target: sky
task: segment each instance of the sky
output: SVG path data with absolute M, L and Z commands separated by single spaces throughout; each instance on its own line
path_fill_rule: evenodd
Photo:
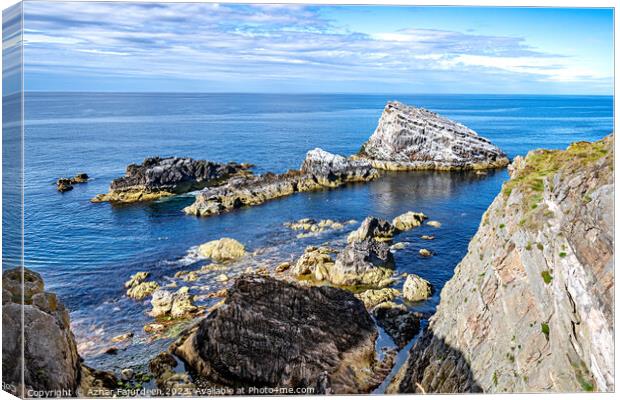
M 24 49 L 26 90 L 67 91 L 326 93 L 382 93 L 543 94 L 613 94 L 613 9 L 597 9 L 466 7 L 343 6 L 266 5 L 188 3 L 152 3 L 28 2 L 24 6 Z

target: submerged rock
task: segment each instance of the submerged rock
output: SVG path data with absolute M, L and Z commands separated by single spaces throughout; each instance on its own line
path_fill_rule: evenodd
M 433 221 L 429 221 L 428 220 L 427 225 L 437 228 L 440 228 L 442 225 L 439 221 L 431 220 Z
M 340 222 L 334 221 L 330 219 L 323 219 L 319 221 L 309 218 L 304 218 L 297 221 L 286 223 L 284 225 L 295 231 L 303 231 L 296 236 L 299 238 L 315 236 L 323 232 L 330 230 L 339 230 L 344 228 L 345 224 Z
M 328 279 L 333 284 L 344 286 L 358 286 L 376 288 L 382 288 L 390 285 L 393 281 L 391 278 L 394 272 L 394 258 L 387 244 L 373 239 L 368 239 L 361 242 L 356 241 L 350 244 L 338 255 L 334 264 L 329 270 Z
M 316 386 L 328 381 L 333 393 L 365 393 L 371 389 L 368 383 L 376 363 L 374 348 L 377 331 L 363 304 L 349 292 L 330 287 L 303 286 L 257 275 L 245 275 L 236 280 L 224 303 L 201 322 L 187 337 L 183 337 L 172 346 L 171 350 L 184 361 L 200 377 L 210 381 L 236 387 L 259 386 L 292 388 Z
M 2 314 L 2 370 L 3 390 L 8 390 L 22 397 L 33 397 L 26 390 L 63 392 L 67 395 L 76 396 L 80 393 L 88 393 L 94 382 L 86 379 L 86 375 L 91 369 L 82 365 L 73 333 L 70 328 L 70 319 L 68 311 L 54 293 L 46 292 L 43 280 L 39 274 L 28 269 L 16 268 L 4 272 L 2 276 L 3 295 Z M 22 379 L 22 370 L 25 386 L 21 385 Z
M 232 261 L 240 258 L 245 255 L 245 248 L 243 244 L 234 239 L 228 238 L 224 238 L 208 242 L 200 246 L 198 250 L 200 254 L 217 262 L 221 262 Z
M 505 154 L 488 140 L 467 127 L 427 110 L 406 105 L 399 102 L 393 101 L 387 103 L 374 133 L 362 147 L 359 154 L 360 158 L 369 160 L 375 168 L 390 170 L 418 170 L 422 169 L 455 170 L 497 168 L 506 166 L 509 162 Z
M 427 331 L 411 349 L 408 360 L 391 386 L 393 392 L 465 392 L 482 390 L 486 392 L 542 392 L 615 391 L 614 343 L 614 139 L 610 136 L 595 143 L 578 142 L 561 151 L 534 150 L 512 167 L 511 176 L 484 215 L 479 229 L 469 244 L 468 251 L 441 292 L 441 301 Z
M 92 199 L 93 202 L 110 202 L 127 203 L 153 200 L 175 194 L 181 194 L 211 186 L 220 184 L 232 176 L 249 173 L 250 165 L 233 163 L 222 164 L 204 160 L 195 160 L 191 158 L 183 158 L 171 157 L 165 158 L 154 157 L 145 159 L 141 165 L 131 164 L 127 167 L 125 176 L 112 181 L 109 193 L 101 194 Z
M 424 300 L 430 297 L 432 293 L 432 287 L 429 281 L 426 280 L 415 274 L 408 274 L 406 278 L 405 282 L 403 286 L 403 297 L 408 300 L 414 302 Z
M 347 239 L 348 243 L 361 242 L 368 239 L 375 239 L 381 241 L 387 241 L 392 239 L 396 232 L 396 229 L 388 221 L 370 216 L 365 218 L 360 227 L 356 230 L 350 233 Z
M 188 214 L 199 216 L 208 216 L 228 211 L 245 206 L 259 205 L 269 200 L 289 195 L 298 192 L 303 192 L 336 187 L 351 182 L 365 182 L 376 178 L 379 174 L 367 161 L 363 161 L 347 159 L 341 156 L 332 155 L 320 149 L 309 151 L 300 170 L 292 170 L 283 174 L 268 173 L 258 176 L 245 176 L 232 179 L 226 184 L 219 187 L 207 188 L 197 195 L 194 203 L 183 210 Z

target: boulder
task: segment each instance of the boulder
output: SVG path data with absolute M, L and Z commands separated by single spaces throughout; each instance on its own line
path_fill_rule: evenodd
M 208 381 L 236 387 L 258 386 L 294 388 L 315 386 L 327 376 L 333 393 L 364 393 L 369 391 L 369 377 L 376 363 L 374 347 L 377 331 L 363 304 L 350 293 L 336 288 L 324 286 L 304 286 L 264 276 L 244 275 L 235 281 L 223 305 L 213 311 L 185 336 L 181 337 L 170 349 L 180 358 L 200 377 Z
M 403 297 L 407 300 L 414 302 L 424 300 L 430 297 L 432 293 L 432 287 L 429 281 L 426 280 L 415 274 L 409 274 L 406 278 L 403 288 Z
M 439 221 L 431 220 L 433 221 L 429 221 L 428 220 L 427 225 L 437 228 L 440 228 L 442 225 Z
M 153 293 L 151 301 L 152 309 L 149 313 L 152 317 L 170 316 L 174 318 L 183 318 L 197 311 L 197 307 L 192 304 L 193 297 L 189 294 L 189 290 L 187 287 L 183 287 L 174 293 L 160 288 Z
M 79 173 L 71 178 L 59 178 L 56 183 L 58 192 L 64 192 L 72 190 L 74 184 L 86 183 L 90 177 L 85 173 Z
M 202 160 L 196 160 L 189 158 L 168 157 L 168 158 L 153 157 L 145 159 L 141 165 L 132 164 L 128 166 L 124 177 L 113 180 L 110 186 L 110 191 L 106 194 L 101 194 L 92 199 L 93 202 L 108 202 L 127 203 L 154 200 L 163 197 L 202 189 L 208 186 L 220 184 L 233 176 L 249 173 L 250 166 L 246 164 L 229 163 L 225 164 Z
M 240 258 L 245 255 L 245 247 L 239 242 L 230 238 L 223 238 L 221 239 L 208 242 L 200 246 L 198 250 L 200 254 L 217 262 L 221 262 L 232 261 Z
M 348 243 L 361 242 L 368 239 L 374 239 L 382 241 L 387 241 L 392 239 L 396 232 L 396 229 L 388 221 L 370 216 L 365 218 L 360 227 L 356 230 L 350 233 L 347 239 Z
M 333 255 L 336 251 L 327 247 L 322 247 L 308 246 L 305 250 L 303 255 L 298 260 L 295 265 L 291 268 L 290 273 L 299 278 L 306 277 L 310 277 L 315 280 L 322 281 L 327 279 L 330 271 L 334 264 Z
M 185 395 L 195 395 L 196 386 L 191 381 L 188 374 L 183 372 L 176 372 L 175 369 L 178 364 L 175 358 L 170 354 L 166 352 L 163 352 L 158 355 L 149 361 L 149 368 L 154 377 L 157 388 L 166 393 L 170 393 L 176 396 Z
M 155 282 L 150 281 L 148 282 L 142 282 L 128 289 L 126 293 L 128 297 L 137 300 L 141 300 L 149 296 L 154 292 L 159 289 L 159 285 Z
M 370 289 L 355 295 L 359 299 L 363 302 L 367 309 L 370 309 L 382 303 L 393 300 L 397 297 L 401 295 L 401 292 L 396 289 L 390 288 L 385 288 L 381 289 Z
M 430 250 L 423 248 L 419 250 L 419 254 L 423 257 L 428 257 L 432 256 L 432 252 Z
M 419 226 L 423 223 L 422 222 L 428 218 L 425 214 L 413 212 L 409 211 L 409 212 L 403 214 L 396 217 L 392 220 L 392 224 L 397 230 L 402 231 L 407 231 Z
M 129 280 L 125 282 L 124 286 L 126 287 L 124 288 L 131 288 L 138 285 L 139 284 L 146 280 L 150 275 L 150 273 L 141 271 L 142 272 L 138 272 L 131 276 Z
M 331 283 L 343 286 L 359 286 L 373 288 L 382 288 L 387 286 L 392 283 L 392 276 L 394 272 L 394 259 L 389 247 L 386 243 L 372 239 L 368 239 L 361 242 L 355 241 L 347 246 L 337 257 L 333 267 L 330 268 L 328 278 Z
M 450 120 L 431 111 L 406 105 L 395 100 L 387 103 L 375 131 L 359 152 L 359 157 L 369 161 L 375 168 L 389 170 L 420 170 L 425 169 L 446 170 L 487 169 L 505 167 L 509 162 L 505 154 L 487 139 L 461 124 Z

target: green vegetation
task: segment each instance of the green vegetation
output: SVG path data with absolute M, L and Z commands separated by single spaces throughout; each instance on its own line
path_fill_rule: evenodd
M 547 340 L 549 339 L 549 335 L 550 331 L 549 326 L 547 323 L 541 323 L 541 331 L 545 336 Z
M 504 225 L 503 223 L 499 225 L 499 228 L 502 229 L 505 227 L 505 223 Z
M 541 275 L 545 284 L 549 284 L 552 280 L 553 278 L 549 271 L 547 270 L 541 272 Z
M 518 171 L 517 175 L 505 183 L 502 191 L 505 196 L 509 196 L 513 189 L 517 187 L 527 194 L 533 195 L 538 194 L 544 190 L 544 182 L 547 177 L 551 177 L 561 169 L 565 167 L 583 167 L 598 160 L 608 153 L 607 144 L 605 140 L 591 143 L 587 142 L 577 142 L 572 144 L 565 150 L 539 150 L 529 153 L 526 159 L 526 165 L 522 170 Z
M 540 250 L 542 251 L 544 249 L 544 245 L 543 247 L 542 243 L 537 243 L 537 247 L 539 251 Z
M 497 386 L 498 382 L 498 378 L 497 371 L 494 371 L 492 378 L 492 379 L 494 386 Z
M 563 258 L 567 256 L 567 253 L 565 252 L 561 252 L 560 251 L 559 256 Z
M 525 247 L 526 250 L 530 251 L 532 248 L 532 243 L 528 241 L 527 245 Z

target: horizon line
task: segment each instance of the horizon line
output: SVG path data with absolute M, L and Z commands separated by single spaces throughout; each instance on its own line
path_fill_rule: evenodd
M 456 96 L 464 95 L 475 96 L 575 96 L 604 97 L 615 97 L 615 93 L 605 94 L 573 93 L 556 94 L 542 93 L 459 93 L 422 93 L 379 93 L 357 92 L 257 92 L 215 91 L 211 92 L 205 91 L 121 91 L 99 90 L 70 90 L 66 91 L 52 90 L 24 90 L 24 94 L 34 93 L 79 94 L 93 93 L 98 94 L 186 94 L 233 95 L 351 95 L 374 96 Z M 23 92 L 13 92 L 11 93 L 3 94 L 3 97 L 15 95 Z

